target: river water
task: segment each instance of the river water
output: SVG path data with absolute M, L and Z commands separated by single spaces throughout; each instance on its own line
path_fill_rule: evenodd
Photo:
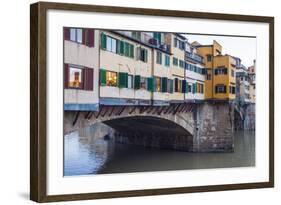
M 143 172 L 146 171 L 160 171 L 177 170 L 196 169 L 242 167 L 255 166 L 255 131 L 243 131 L 235 132 L 235 148 L 233 153 L 191 153 L 180 151 L 151 148 L 146 148 L 139 146 L 120 144 L 114 142 L 114 140 L 100 138 L 93 127 L 88 127 L 64 136 L 64 175 L 67 176 L 95 174 L 116 173 Z

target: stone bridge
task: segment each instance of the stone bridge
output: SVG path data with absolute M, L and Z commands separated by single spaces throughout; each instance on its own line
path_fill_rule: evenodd
M 220 152 L 233 151 L 234 146 L 233 133 L 233 116 L 234 108 L 233 104 L 228 102 L 214 103 L 203 102 L 205 103 L 186 103 L 172 104 L 165 106 L 118 106 L 100 105 L 99 111 L 95 112 L 69 111 L 64 111 L 64 132 L 68 133 L 81 128 L 89 126 L 98 122 L 102 122 L 115 130 L 115 141 L 122 143 L 140 145 L 148 147 L 153 147 L 166 148 L 194 152 Z

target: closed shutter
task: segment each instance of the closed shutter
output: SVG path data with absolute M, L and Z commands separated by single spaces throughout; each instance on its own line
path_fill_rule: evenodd
M 92 71 L 95 71 L 91 68 L 85 68 L 84 71 L 84 88 L 85 90 L 89 90 L 93 91 L 93 87 L 94 83 L 93 80 L 94 82 L 94 76 L 93 78 L 94 72 Z
M 90 47 L 94 47 L 94 40 L 95 30 L 93 29 L 86 29 L 86 45 Z
M 100 85 L 102 86 L 106 86 L 106 70 L 102 69 L 100 71 Z
M 166 77 L 162 77 L 164 78 L 161 78 L 161 91 L 163 92 L 167 92 L 167 86 L 168 82 L 167 84 L 168 79 Z
M 134 45 L 131 44 L 129 45 L 130 49 L 130 56 L 128 57 L 134 58 Z
M 174 80 L 175 84 L 174 82 L 175 86 L 175 92 L 178 92 L 178 78 L 175 78 Z
M 148 62 L 148 52 L 145 48 L 144 53 L 144 62 Z
M 123 72 L 119 72 L 118 76 L 119 82 L 118 87 L 121 88 L 127 88 L 128 86 L 128 73 Z
M 101 48 L 105 50 L 106 48 L 106 36 L 103 32 L 101 35 Z
M 170 79 L 170 93 L 173 93 L 174 89 L 174 83 L 173 79 Z
M 154 91 L 154 88 L 153 77 L 150 77 L 146 80 L 148 80 L 148 90 L 152 92 Z
M 69 76 L 69 65 L 68 64 L 64 64 L 64 88 L 68 88 Z
M 186 91 L 186 83 L 187 85 L 186 80 L 182 80 L 182 93 L 185 93 Z
M 124 41 L 120 41 L 120 55 L 124 55 Z
M 64 40 L 70 40 L 70 28 L 64 28 Z
M 134 88 L 136 89 L 140 89 L 140 77 L 141 79 L 140 75 L 135 75 L 134 80 Z

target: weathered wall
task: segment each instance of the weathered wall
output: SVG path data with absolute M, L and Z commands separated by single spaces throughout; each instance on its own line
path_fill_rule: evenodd
M 255 104 L 249 104 L 245 109 L 244 127 L 244 130 L 255 130 Z
M 197 107 L 197 109 L 194 113 L 194 117 L 196 124 L 194 128 L 193 149 L 194 152 L 230 152 L 234 151 L 233 125 L 234 117 L 234 107 L 232 103 L 216 103 L 215 104 L 209 103 L 205 103 Z

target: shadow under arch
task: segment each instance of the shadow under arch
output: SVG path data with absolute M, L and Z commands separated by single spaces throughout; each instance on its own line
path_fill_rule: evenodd
M 111 127 L 117 131 L 116 137 L 116 141 L 122 143 L 140 145 L 148 147 L 153 147 L 166 148 L 180 150 L 188 151 L 192 151 L 193 143 L 193 137 L 191 133 L 186 129 L 180 125 L 170 120 L 164 118 L 148 116 L 129 116 L 127 117 L 122 117 L 114 119 L 103 121 L 103 123 Z

